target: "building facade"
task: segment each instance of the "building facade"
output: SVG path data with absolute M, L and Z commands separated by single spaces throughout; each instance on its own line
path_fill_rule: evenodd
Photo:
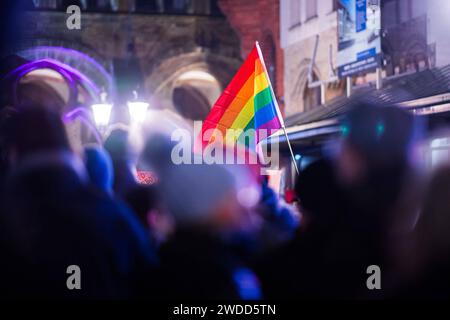
M 220 0 L 219 5 L 228 20 L 240 39 L 241 58 L 245 59 L 257 40 L 259 42 L 273 87 L 282 111 L 284 106 L 284 55 L 280 43 L 280 17 L 279 13 L 280 7 L 280 0 L 250 0 L 246 1 L 238 0 Z
M 311 0 L 282 0 L 280 5 L 281 35 L 281 46 L 284 50 L 285 65 L 284 74 L 286 110 L 287 116 L 312 109 L 320 104 L 320 88 L 308 88 L 308 75 L 316 41 L 318 41 L 317 53 L 312 70 L 312 80 L 326 80 L 333 72 L 333 67 L 336 62 L 337 34 L 337 14 L 334 0 L 315 1 Z M 327 87 L 325 99 L 329 100 L 343 91 L 340 85 Z
M 336 67 L 338 52 L 338 38 L 339 16 L 338 8 L 339 0 L 282 0 L 280 7 L 281 33 L 281 46 L 284 50 L 285 64 L 284 76 L 286 109 L 286 116 L 310 110 L 338 96 L 345 95 L 346 87 L 345 79 L 337 80 L 325 85 L 323 98 L 319 87 L 308 87 L 308 74 L 311 78 L 310 82 L 331 80 L 336 74 Z M 381 30 L 383 59 L 382 72 L 384 77 L 402 73 L 422 70 L 431 67 L 445 64 L 447 55 L 444 48 L 448 47 L 438 34 L 442 34 L 442 17 L 438 17 L 437 12 L 439 7 L 434 0 L 385 0 L 383 1 L 372 1 L 381 11 Z M 351 80 L 353 86 L 364 85 L 376 79 L 373 72 L 353 76 Z M 317 40 L 317 51 L 313 65 L 311 63 L 313 56 Z
M 30 1 L 24 16 L 27 28 L 23 30 L 23 40 L 13 50 L 26 59 L 31 60 L 47 58 L 59 60 L 79 70 L 96 83 L 98 87 L 105 89 L 117 105 L 114 109 L 119 122 L 125 119 L 121 116 L 127 112 L 121 112 L 124 102 L 132 96 L 132 91 L 138 91 L 141 96 L 150 101 L 153 108 L 173 110 L 187 119 L 196 120 L 204 119 L 210 108 L 241 64 L 240 40 L 219 8 L 217 1 L 207 0 L 146 1 L 136 0 L 107 0 L 85 1 L 37 0 Z M 65 11 L 72 4 L 78 5 L 81 10 L 81 29 L 69 29 L 66 24 L 70 14 Z
M 427 135 L 431 136 L 436 124 L 441 123 L 448 124 L 449 78 L 446 73 L 450 67 L 449 53 L 450 41 L 445 35 L 445 30 L 449 30 L 449 20 L 445 18 L 443 12 L 448 12 L 450 5 L 436 0 L 370 0 L 366 2 L 367 10 L 367 21 L 369 25 L 369 12 L 373 18 L 377 9 L 380 21 L 377 34 L 381 42 L 381 56 L 378 74 L 372 69 L 341 78 L 337 77 L 337 68 L 340 31 L 343 21 L 341 17 L 344 4 L 349 6 L 350 1 L 328 0 L 315 1 L 309 0 L 282 0 L 280 4 L 281 46 L 284 52 L 284 87 L 287 134 L 293 147 L 297 163 L 300 169 L 326 153 L 326 142 L 340 134 L 339 120 L 351 106 L 357 104 L 358 98 L 370 99 L 400 106 L 428 118 L 430 125 Z M 295 177 L 295 173 L 292 163 L 281 170 L 282 180 L 286 189 L 291 187 Z M 442 137 L 430 144 L 432 149 L 437 148 L 440 155 L 445 154 L 449 160 L 448 136 Z M 292 158 L 282 133 L 275 135 L 280 144 L 285 159 Z M 432 158 L 433 150 L 424 152 L 424 158 Z M 314 49 L 317 43 L 317 51 L 314 59 Z M 322 84 L 322 88 L 310 84 Z

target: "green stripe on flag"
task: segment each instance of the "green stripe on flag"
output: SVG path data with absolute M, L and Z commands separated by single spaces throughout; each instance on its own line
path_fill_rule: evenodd
M 237 141 L 239 144 L 243 144 L 244 145 L 248 148 L 252 147 L 254 144 L 255 138 L 253 133 L 249 139 L 248 135 L 245 135 L 246 131 L 250 129 L 254 129 L 254 117 L 253 117 L 246 126 L 243 130 L 243 131 L 238 138 Z
M 255 112 L 272 102 L 272 96 L 271 92 L 270 87 L 267 87 L 267 88 L 258 93 L 254 98 L 254 106 Z

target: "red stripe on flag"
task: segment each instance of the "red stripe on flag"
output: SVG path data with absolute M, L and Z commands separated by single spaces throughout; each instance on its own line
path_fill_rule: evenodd
M 233 95 L 237 95 L 240 90 L 247 80 L 255 71 L 255 60 L 258 59 L 258 53 L 256 47 L 254 47 L 247 57 L 244 62 L 231 81 L 224 91 L 224 92 L 228 92 Z

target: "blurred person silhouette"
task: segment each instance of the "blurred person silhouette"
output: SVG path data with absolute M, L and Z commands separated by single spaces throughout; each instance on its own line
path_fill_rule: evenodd
M 113 188 L 115 193 L 122 198 L 126 198 L 127 193 L 138 186 L 134 172 L 135 171 L 133 154 L 129 142 L 129 131 L 125 126 L 117 125 L 111 129 L 104 143 L 104 147 L 110 156 L 113 164 L 114 178 Z
M 260 234 L 261 244 L 260 242 L 261 255 L 267 250 L 271 250 L 293 239 L 299 225 L 299 218 L 295 210 L 282 202 L 279 197 L 269 185 L 267 177 L 264 177 L 261 182 L 261 199 L 257 208 L 257 211 L 262 218 L 262 222 Z
M 5 107 L 0 110 L 0 194 L 3 187 L 3 182 L 7 175 L 9 169 L 9 165 L 8 152 L 7 152 L 9 140 L 8 133 L 10 123 L 10 119 L 14 116 L 17 111 L 15 108 L 9 107 Z
M 143 150 L 140 156 L 140 162 L 149 170 L 163 178 L 166 172 L 175 165 L 172 160 L 172 151 L 176 144 L 171 139 L 167 134 L 159 133 L 154 133 L 149 135 L 145 142 Z M 186 150 L 190 150 L 189 146 Z
M 160 248 L 161 272 L 159 279 L 161 298 L 226 299 L 255 299 L 261 297 L 258 279 L 236 252 L 234 247 L 234 239 L 254 226 L 249 212 L 259 201 L 259 189 L 248 170 L 243 166 L 208 164 L 173 164 L 170 158 L 170 150 L 174 143 L 163 137 L 156 142 L 156 138 L 152 137 L 153 147 L 147 145 L 146 151 L 147 159 L 159 177 L 159 189 L 165 206 L 175 222 L 175 231 Z M 160 159 L 169 159 L 164 164 L 160 163 Z
M 10 54 L 5 56 L 0 59 L 0 104 L 1 108 L 14 106 L 14 99 L 12 94 L 13 88 L 14 79 L 7 76 L 10 72 L 23 65 L 29 62 L 29 61 L 19 56 L 14 54 Z
M 55 88 L 48 84 L 44 81 L 38 78 L 26 79 L 28 78 L 23 78 L 20 82 L 18 86 L 17 92 L 18 96 L 18 103 L 21 105 L 33 106 L 36 108 L 45 108 L 51 111 L 56 112 L 62 114 L 66 106 L 66 102 L 56 90 Z
M 156 197 L 155 190 L 153 186 L 139 184 L 136 177 L 136 164 L 139 158 L 136 151 L 130 144 L 130 133 L 127 127 L 119 124 L 113 127 L 107 137 L 104 143 L 104 148 L 109 154 L 112 160 L 114 180 L 113 185 L 113 189 L 115 194 L 129 205 L 145 225 L 147 224 L 147 215 L 153 208 Z
M 271 297 L 370 298 L 378 298 L 390 294 L 392 287 L 396 285 L 395 276 L 398 250 L 412 231 L 417 218 L 419 184 L 410 160 L 410 152 L 415 136 L 416 125 L 412 115 L 395 107 L 372 105 L 360 101 L 342 120 L 342 138 L 341 147 L 333 158 L 325 158 L 312 164 L 301 173 L 297 180 L 296 189 L 302 215 L 300 231 L 292 243 L 266 259 L 279 262 L 279 266 L 275 268 L 262 268 L 263 290 Z M 383 290 L 368 290 L 366 283 L 368 277 L 366 270 L 369 265 L 378 265 L 383 273 Z
M 260 200 L 255 208 L 252 212 L 252 219 L 254 223 L 255 229 L 249 232 L 241 232 L 239 236 L 236 233 L 233 238 L 234 246 L 238 254 L 249 263 L 259 255 L 263 254 L 265 250 L 277 246 L 291 238 L 298 225 L 298 219 L 288 207 L 281 205 L 277 196 L 268 185 L 267 179 L 260 175 L 261 167 L 257 160 L 255 163 L 247 161 L 247 165 L 229 164 L 226 167 L 233 168 L 239 171 L 241 166 L 245 167 L 250 176 L 250 180 L 255 182 L 259 186 L 261 195 Z M 143 161 L 149 165 L 148 169 L 158 172 L 163 177 L 174 165 L 172 159 L 172 151 L 176 145 L 167 134 L 157 133 L 151 135 L 147 140 L 141 156 Z M 233 155 L 236 164 L 240 158 L 250 160 L 251 157 L 256 157 L 256 154 L 239 145 L 221 145 L 223 155 Z M 193 153 L 191 159 L 199 156 L 199 153 Z M 184 150 L 190 150 L 190 144 Z
M 36 108 L 45 108 L 54 112 L 62 113 L 66 107 L 66 102 L 64 97 L 50 84 L 41 78 L 32 75 L 32 73 L 23 75 L 24 74 L 14 75 L 7 73 L 13 71 L 17 68 L 30 62 L 19 57 L 12 55 L 2 60 L 10 66 L 10 68 L 4 71 L 5 73 L 0 83 L 2 90 L 2 98 L 1 100 L 2 106 L 17 107 L 17 105 L 33 106 Z M 19 79 L 16 77 L 22 77 Z
M 149 235 L 155 245 L 157 245 L 164 241 L 167 236 L 170 232 L 172 223 L 165 213 L 161 203 L 157 188 L 154 186 L 149 185 L 147 186 L 135 186 L 130 192 L 126 194 L 126 200 L 128 204 L 133 210 L 143 225 L 148 227 Z M 86 169 L 91 183 L 99 190 L 114 197 L 116 197 L 112 189 L 114 179 L 113 174 L 113 167 L 111 159 L 107 151 L 98 146 L 93 145 L 85 147 L 84 157 Z
M 344 208 L 341 191 L 336 179 L 333 166 L 329 159 L 325 158 L 312 163 L 301 171 L 295 182 L 295 193 L 299 203 L 301 216 L 299 228 L 290 242 L 273 250 L 260 260 L 257 269 L 262 281 L 264 295 L 268 298 L 329 298 L 334 296 L 336 288 L 330 285 L 330 267 L 327 258 L 340 217 Z
M 238 200 L 244 196 L 237 191 L 233 175 L 224 168 L 217 165 L 181 165 L 173 168 L 162 183 L 164 194 L 167 198 L 169 211 L 173 214 L 176 225 L 175 235 L 161 248 L 161 260 L 168 265 L 169 279 L 175 277 L 173 291 L 169 296 L 205 298 L 260 298 L 259 285 L 255 276 L 234 251 L 234 236 L 240 236 L 249 223 Z
M 375 298 L 382 294 L 386 296 L 395 284 L 395 273 L 398 253 L 413 230 L 418 217 L 420 202 L 421 182 L 412 162 L 412 149 L 417 138 L 420 134 L 421 125 L 418 119 L 408 112 L 397 107 L 371 104 L 362 101 L 349 111 L 342 123 L 342 144 L 335 161 L 337 178 L 344 194 L 346 208 L 339 227 L 339 235 L 335 238 L 336 254 L 333 258 L 339 266 L 343 286 L 350 288 L 349 295 L 366 296 Z M 371 265 L 377 265 L 383 270 L 384 280 L 384 290 L 366 290 L 366 268 Z
M 2 241 L 15 258 L 4 262 L 2 267 L 10 273 L 4 275 L 8 281 L 2 282 L 2 286 L 6 287 L 2 294 L 21 297 L 62 298 L 105 298 L 128 297 L 138 292 L 140 279 L 143 274 L 147 274 L 157 262 L 154 250 L 143 227 L 128 208 L 123 204 L 96 190 L 89 187 L 87 174 L 82 162 L 71 151 L 64 127 L 59 115 L 44 109 L 29 107 L 20 107 L 18 113 L 9 120 L 7 152 L 11 167 L 2 196 L 0 223 Z M 68 290 L 66 283 L 68 277 L 67 268 L 72 265 L 80 266 L 81 272 L 81 290 Z
M 98 146 L 87 146 L 84 150 L 84 160 L 87 173 L 91 182 L 95 187 L 104 192 L 108 194 L 112 194 L 112 187 L 114 178 L 113 175 L 113 168 L 111 159 L 108 153 L 102 148 Z
M 401 285 L 399 289 L 396 293 L 399 298 L 411 298 L 444 299 L 450 297 L 450 279 L 448 270 L 450 266 L 450 236 L 448 231 L 450 227 L 450 167 L 446 165 L 439 168 L 433 172 L 425 193 L 422 211 L 414 232 L 411 237 L 411 241 L 410 245 L 407 249 L 407 253 L 402 256 L 407 262 L 404 263 L 402 270 Z
M 17 111 L 15 104 L 24 105 L 32 105 L 38 108 L 47 108 L 61 113 L 65 105 L 64 100 L 55 89 L 41 80 L 37 79 L 22 79 L 18 82 L 16 90 L 14 87 L 16 78 L 6 76 L 17 68 L 29 62 L 17 55 L 8 55 L 0 60 L 0 64 L 2 68 L 0 68 L 0 152 L 2 153 L 0 174 L 4 177 L 8 169 L 9 163 L 6 152 L 6 141 L 4 141 L 7 137 L 6 131 L 9 124 L 10 117 Z M 15 97 L 14 92 L 17 92 Z
M 159 246 L 166 241 L 169 236 L 173 233 L 174 227 L 174 222 L 172 217 L 168 214 L 167 209 L 163 202 L 157 183 L 156 185 L 146 185 L 139 189 L 139 192 L 133 192 L 128 195 L 127 199 L 132 205 L 134 211 L 137 215 L 144 226 L 146 226 L 150 236 L 155 246 Z

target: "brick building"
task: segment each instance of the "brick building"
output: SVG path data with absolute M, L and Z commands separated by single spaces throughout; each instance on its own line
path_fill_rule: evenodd
M 250 0 L 246 1 L 236 0 L 219 0 L 219 5 L 231 25 L 236 32 L 240 39 L 241 58 L 245 58 L 254 45 L 255 41 L 259 41 L 271 80 L 276 95 L 281 109 L 283 109 L 284 103 L 284 81 L 283 76 L 284 66 L 283 61 L 284 57 L 282 49 L 280 46 L 280 17 L 279 12 L 280 0 Z

